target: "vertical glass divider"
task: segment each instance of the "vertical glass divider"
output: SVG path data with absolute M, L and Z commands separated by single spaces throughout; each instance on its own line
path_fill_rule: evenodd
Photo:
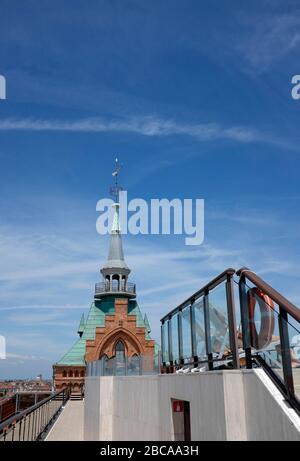
M 191 326 L 191 332 L 192 338 L 191 336 L 192 352 L 193 358 L 195 366 L 198 366 L 197 348 L 196 329 L 195 310 L 195 300 L 194 298 L 191 302 L 190 310 Z
M 162 356 L 162 364 L 164 368 L 166 366 L 165 357 L 165 350 L 164 337 L 164 333 L 163 328 L 164 330 L 164 322 L 162 322 L 161 327 L 161 340 Z
M 184 363 L 183 352 L 183 348 L 182 329 L 182 312 L 183 311 L 179 310 L 178 315 L 178 341 L 179 359 L 180 363 L 182 364 Z
M 290 347 L 288 329 L 288 325 L 287 312 L 279 305 L 279 313 L 278 320 L 279 324 L 280 342 L 281 347 L 282 361 L 284 380 L 287 392 L 289 397 L 294 397 L 295 393 L 294 390 L 294 386 L 292 369 Z
M 240 303 L 241 321 L 242 329 L 243 347 L 245 351 L 246 359 L 246 366 L 249 370 L 252 368 L 251 347 L 250 324 L 249 323 L 248 302 L 246 288 L 246 282 L 245 275 L 242 273 L 239 280 L 239 293 Z
M 240 368 L 238 348 L 237 339 L 237 330 L 236 323 L 235 310 L 234 291 L 233 286 L 232 273 L 227 275 L 226 287 L 227 309 L 228 320 L 229 326 L 229 335 L 231 352 L 233 357 L 233 368 Z
M 213 363 L 212 361 L 213 357 L 211 343 L 210 321 L 209 314 L 209 291 L 207 290 L 204 295 L 203 300 L 204 313 L 205 335 L 206 352 L 208 359 L 208 366 L 209 370 L 213 370 Z
M 171 319 L 171 315 L 168 320 L 168 336 L 169 354 L 169 359 L 170 365 L 172 368 L 173 362 L 172 343 L 172 330 Z

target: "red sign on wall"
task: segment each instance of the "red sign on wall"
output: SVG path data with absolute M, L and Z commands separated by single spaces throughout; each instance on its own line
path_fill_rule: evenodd
M 183 412 L 184 410 L 184 402 L 180 400 L 175 400 L 171 403 L 173 403 L 173 410 L 174 414 L 176 412 Z

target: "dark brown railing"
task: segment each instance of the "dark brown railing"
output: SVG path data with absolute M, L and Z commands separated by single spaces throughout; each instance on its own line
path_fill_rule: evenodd
M 300 410 L 300 359 L 294 355 L 293 349 L 294 347 L 290 340 L 291 332 L 295 335 L 300 335 L 300 310 L 293 304 L 248 268 L 244 267 L 237 271 L 237 276 L 239 276 L 239 294 L 241 310 L 241 319 L 243 335 L 243 348 L 245 352 L 246 360 L 246 367 L 251 368 L 255 362 L 262 366 L 288 399 L 299 412 Z M 255 320 L 251 315 L 249 308 L 249 295 L 252 289 L 259 289 L 261 294 L 269 297 L 269 301 L 265 298 L 265 303 L 269 312 L 264 312 L 265 322 L 269 322 L 269 326 L 272 325 L 274 332 L 278 327 L 278 336 L 270 336 L 266 342 L 265 346 L 261 347 L 257 344 L 257 334 L 264 338 L 263 326 L 258 334 L 256 330 Z
M 286 312 L 290 315 L 298 322 L 300 322 L 300 309 L 298 308 L 268 284 L 255 273 L 249 269 L 244 267 L 235 272 L 240 278 L 240 279 L 244 278 L 250 280 L 253 284 L 259 288 L 266 294 L 274 301 L 279 305 L 283 307 Z
M 195 372 L 206 370 L 260 366 L 264 369 L 296 410 L 300 413 L 300 357 L 294 352 L 300 349 L 300 310 L 252 271 L 244 267 L 237 271 L 231 268 L 227 269 L 171 311 L 161 319 L 162 373 Z M 238 285 L 240 310 L 235 311 L 234 284 Z M 224 283 L 220 299 L 215 293 L 215 289 L 219 291 Z M 258 317 L 258 306 L 260 311 L 260 317 Z M 296 337 L 298 342 L 294 343 Z
M 30 441 L 41 440 L 53 421 L 61 410 L 69 398 L 69 392 L 68 387 L 55 393 L 27 409 L 11 417 L 0 424 L 0 441 Z

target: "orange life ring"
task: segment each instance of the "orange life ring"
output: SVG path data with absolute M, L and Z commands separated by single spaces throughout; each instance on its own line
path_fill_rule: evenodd
M 274 332 L 275 323 L 274 316 L 274 304 L 271 298 L 256 287 L 255 287 L 248 290 L 248 298 L 249 320 L 250 325 L 251 345 L 253 347 L 256 349 L 261 349 L 267 346 L 272 341 L 272 337 Z M 261 319 L 260 330 L 258 334 L 255 321 L 255 309 L 257 301 L 260 309 Z

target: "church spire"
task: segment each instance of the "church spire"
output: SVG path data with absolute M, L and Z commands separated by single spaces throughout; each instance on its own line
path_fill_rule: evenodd
M 128 277 L 131 272 L 126 263 L 124 257 L 121 233 L 119 210 L 120 208 L 119 197 L 119 193 L 122 189 L 118 184 L 118 177 L 121 168 L 117 159 L 115 159 L 115 169 L 112 174 L 115 179 L 115 185 L 109 190 L 116 200 L 112 206 L 114 207 L 114 212 L 112 226 L 110 234 L 110 241 L 108 257 L 106 262 L 100 271 L 103 277 L 103 282 L 96 284 L 96 290 L 95 297 L 101 297 L 105 294 L 114 293 L 121 293 L 131 297 L 135 297 L 135 285 L 128 282 Z
M 119 198 L 119 193 L 122 189 L 118 183 L 118 178 L 120 171 L 121 167 L 119 163 L 117 157 L 115 160 L 115 169 L 112 174 L 115 179 L 115 185 L 111 187 L 110 192 L 115 198 L 115 202 L 112 206 L 114 207 L 114 212 L 111 231 L 110 236 L 110 243 L 108 257 L 107 261 L 101 271 L 103 275 L 103 270 L 108 269 L 124 269 L 129 272 L 127 274 L 128 276 L 130 272 L 125 261 L 124 256 L 121 234 L 120 220 L 119 211 L 120 207 Z
M 120 225 L 119 220 L 119 203 L 114 203 L 113 207 L 115 208 L 113 221 L 112 228 L 110 236 L 110 243 L 107 262 L 105 264 L 102 270 L 101 269 L 102 275 L 104 269 L 112 268 L 116 269 L 120 268 L 121 269 L 126 269 L 130 274 L 130 270 L 125 262 L 122 242 Z

